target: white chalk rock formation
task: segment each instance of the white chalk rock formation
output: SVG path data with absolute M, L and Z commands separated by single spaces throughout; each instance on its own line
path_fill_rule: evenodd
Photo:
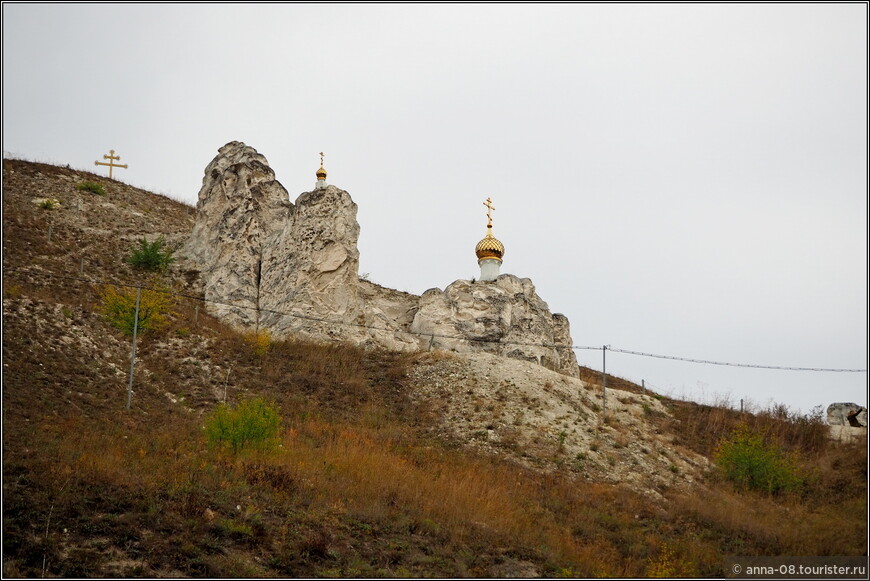
M 234 326 L 246 328 L 258 326 L 260 282 L 263 255 L 283 228 L 290 210 L 287 192 L 275 177 L 266 159 L 253 148 L 234 140 L 221 148 L 218 154 L 207 166 L 198 198 L 195 224 L 187 243 L 179 254 L 199 271 L 205 299 L 209 302 L 209 311 Z M 218 304 L 229 303 L 234 306 Z
M 528 279 L 505 274 L 490 282 L 455 281 L 443 291 L 432 289 L 420 297 L 385 288 L 358 278 L 359 265 L 357 207 L 347 192 L 329 184 L 300 195 L 292 204 L 264 157 L 250 147 L 236 141 L 226 144 L 207 167 L 199 195 L 195 227 L 180 255 L 189 268 L 198 272 L 210 313 L 239 328 L 268 330 L 277 338 L 300 335 L 316 339 L 342 340 L 361 345 L 397 350 L 448 349 L 464 352 L 483 351 L 533 362 L 574 377 L 579 375 L 566 317 L 552 314 Z
M 263 326 L 280 335 L 303 331 L 309 334 L 337 338 L 351 334 L 352 324 L 361 322 L 362 306 L 358 298 L 358 254 L 357 245 L 360 228 L 356 219 L 357 207 L 347 192 L 331 185 L 299 195 L 281 232 L 270 247 L 265 249 L 260 294 Z M 290 312 L 298 316 L 280 315 L 269 311 Z
M 867 435 L 867 408 L 854 403 L 831 403 L 827 409 L 827 419 L 830 429 L 830 433 L 832 438 L 840 441 L 849 442 Z
M 260 294 L 261 326 L 279 337 L 299 334 L 318 339 L 342 340 L 362 345 L 383 347 L 396 350 L 417 349 L 418 341 L 404 330 L 402 320 L 410 318 L 400 312 L 411 309 L 403 304 L 397 311 L 390 296 L 403 294 L 368 283 L 364 287 L 358 276 L 359 262 L 358 242 L 360 227 L 356 219 L 357 207 L 347 192 L 331 185 L 298 196 L 280 235 L 264 253 Z
M 830 425 L 842 425 L 856 427 L 867 427 L 867 409 L 854 403 L 831 403 L 827 409 L 827 420 Z
M 551 369 L 576 377 L 579 373 L 571 341 L 567 318 L 562 315 L 553 315 L 544 301 L 540 299 L 530 279 L 504 273 L 494 281 L 485 282 L 455 281 L 444 290 L 430 289 L 421 296 L 418 310 L 411 325 L 411 332 L 429 338 L 430 348 L 463 352 L 482 351 L 518 359 L 532 361 Z
M 367 280 L 359 279 L 359 296 L 362 302 L 370 339 L 373 344 L 395 350 L 417 350 L 428 344 L 423 342 L 421 338 L 410 333 L 410 327 L 419 304 L 419 296 L 383 287 Z

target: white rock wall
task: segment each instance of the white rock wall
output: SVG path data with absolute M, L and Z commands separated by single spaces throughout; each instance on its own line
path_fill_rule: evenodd
M 538 295 L 530 279 L 504 274 L 491 282 L 457 280 L 444 290 L 430 289 L 421 296 L 418 309 L 410 328 L 411 332 L 430 337 L 431 348 L 467 352 L 481 351 L 534 362 L 576 377 L 578 372 L 565 316 L 551 314 L 547 305 Z
M 220 148 L 219 153 L 207 166 L 198 199 L 196 221 L 189 239 L 180 254 L 200 272 L 206 301 L 233 303 L 233 307 L 210 303 L 209 311 L 236 327 L 254 327 L 258 324 L 259 284 L 263 251 L 270 247 L 283 226 L 291 208 L 286 190 L 277 181 L 265 158 L 250 147 L 234 141 Z
M 315 319 L 327 319 L 349 324 L 361 322 L 362 309 L 358 296 L 358 257 L 357 242 L 360 230 L 356 218 L 357 206 L 346 192 L 332 186 L 299 195 L 283 228 L 272 244 L 264 252 L 260 307 L 266 310 L 289 312 L 310 318 L 284 316 L 267 312 L 263 314 L 263 325 L 279 336 L 297 333 L 336 338 L 353 334 L 354 326 L 322 322 Z
M 190 268 L 198 270 L 210 312 L 233 325 L 247 329 L 267 329 L 277 338 L 298 335 L 319 339 L 342 340 L 356 344 L 397 350 L 444 349 L 465 352 L 483 351 L 534 362 L 572 376 L 579 375 L 566 317 L 552 314 L 529 279 L 505 274 L 490 282 L 455 281 L 444 290 L 430 289 L 420 297 L 384 288 L 358 278 L 359 265 L 357 207 L 347 192 L 331 185 L 301 194 L 292 204 L 263 156 L 239 141 L 226 144 L 207 167 L 199 195 L 196 222 L 188 242 L 181 253 Z

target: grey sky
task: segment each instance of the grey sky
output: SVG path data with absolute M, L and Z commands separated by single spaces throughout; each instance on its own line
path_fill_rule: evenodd
M 695 358 L 781 366 L 867 368 L 867 4 L 335 5 L 8 4 L 3 4 L 3 152 L 8 155 L 106 173 L 93 164 L 113 147 L 128 165 L 116 178 L 194 204 L 205 167 L 224 143 L 239 139 L 266 156 L 291 198 L 313 188 L 320 151 L 325 151 L 329 182 L 347 190 L 359 205 L 361 272 L 383 285 L 415 293 L 479 275 L 473 248 L 485 232 L 485 197 L 494 198 L 494 233 L 507 247 L 502 271 L 531 278 L 552 311 L 568 315 L 575 343 Z M 732 369 L 608 353 L 608 370 L 679 397 L 783 402 L 802 410 L 840 400 L 866 404 L 867 375 Z M 600 368 L 602 353 L 579 350 L 580 363 Z

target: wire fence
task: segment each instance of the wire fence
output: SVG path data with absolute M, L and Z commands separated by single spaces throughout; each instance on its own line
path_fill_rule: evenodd
M 16 268 L 4 269 L 4 273 L 20 273 L 96 285 L 109 285 L 121 288 L 138 289 L 168 294 L 175 297 L 242 310 L 253 310 L 262 313 L 273 314 L 332 325 L 369 329 L 374 331 L 393 332 L 398 331 L 423 338 L 433 338 L 466 341 L 472 343 L 494 343 L 505 345 L 580 350 L 607 351 L 637 356 L 699 364 L 744 368 L 809 372 L 854 373 L 866 373 L 868 369 L 785 366 L 730 362 L 657 354 L 613 347 L 609 345 L 593 346 L 568 345 L 559 343 L 541 343 L 513 341 L 499 338 L 476 338 L 464 336 L 425 332 L 415 332 L 408 329 L 398 329 L 345 320 L 324 318 L 297 312 L 284 311 L 204 298 L 170 289 L 155 287 L 140 283 L 109 281 L 78 276 L 63 275 L 39 270 Z

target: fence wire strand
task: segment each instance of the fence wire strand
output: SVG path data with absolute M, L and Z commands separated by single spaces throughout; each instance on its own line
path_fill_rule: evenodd
M 867 373 L 866 369 L 827 368 L 778 366 L 727 362 L 688 358 L 647 353 L 616 348 L 614 347 L 608 347 L 609 351 L 646 357 L 686 362 L 710 365 L 727 366 L 746 368 L 798 371 L 829 372 L 840 372 Z
M 668 360 L 700 364 L 745 368 L 810 372 L 859 373 L 866 373 L 867 369 L 832 368 L 810 367 L 780 366 L 727 362 L 648 353 L 608 346 L 586 346 L 509 341 L 498 339 L 472 338 L 461 336 L 416 332 L 408 330 L 401 332 L 421 337 L 457 340 L 479 343 L 494 343 L 509 345 L 580 350 L 606 350 L 624 354 Z M 395 332 L 395 329 L 348 321 L 330 319 L 297 313 L 236 304 L 208 299 L 168 289 L 150 287 L 142 284 L 126 283 L 61 275 L 49 272 L 26 269 L 11 268 L 4 269 L 4 273 L 14 272 L 80 282 L 93 285 L 108 285 L 127 288 L 137 288 L 201 302 L 237 309 L 254 310 L 259 312 L 302 319 L 327 324 L 354 327 L 386 332 Z

